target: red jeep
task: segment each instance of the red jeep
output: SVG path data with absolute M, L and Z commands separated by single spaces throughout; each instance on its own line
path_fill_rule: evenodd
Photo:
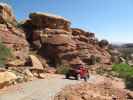
M 83 79 L 84 79 L 86 82 L 89 77 L 89 74 L 87 68 L 86 69 L 83 65 L 79 64 L 77 65 L 73 65 L 71 68 L 71 70 L 70 68 L 66 74 L 66 78 L 69 79 L 69 77 L 73 76 L 73 78 L 74 76 L 76 80 Z

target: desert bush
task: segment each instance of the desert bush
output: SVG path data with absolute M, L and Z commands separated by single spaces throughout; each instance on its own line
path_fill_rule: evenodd
M 100 75 L 105 75 L 103 76 L 110 77 L 117 76 L 117 73 L 112 71 L 112 68 L 109 66 L 104 65 L 102 66 L 101 66 L 95 69 L 95 72 Z
M 132 67 L 127 64 L 113 64 L 112 67 L 112 69 L 108 69 L 105 67 L 101 67 L 96 69 L 96 73 L 102 75 L 106 75 L 108 77 L 117 77 L 122 78 L 125 82 L 126 88 L 132 90 L 133 90 L 133 67 Z
M 123 78 L 128 78 L 133 76 L 133 68 L 127 64 L 114 64 L 112 68 L 112 70 L 120 74 L 119 75 L 118 77 Z
M 118 73 L 118 77 L 123 78 L 125 82 L 127 88 L 131 90 L 133 90 L 133 68 L 127 64 L 114 64 L 112 68 L 112 70 Z
M 4 66 L 4 64 L 6 63 L 7 57 L 8 59 L 11 55 L 11 50 L 4 45 L 0 42 L 0 66 Z
M 56 73 L 59 74 L 65 74 L 69 71 L 70 67 L 71 66 L 66 65 L 62 65 L 58 67 L 57 68 Z
M 133 77 L 130 77 L 126 79 L 125 82 L 127 89 L 133 90 Z
M 101 47 L 104 47 L 110 44 L 109 43 L 107 40 L 101 40 L 99 43 L 100 48 Z
M 99 63 L 101 62 L 101 58 L 100 57 L 96 57 L 96 62 Z

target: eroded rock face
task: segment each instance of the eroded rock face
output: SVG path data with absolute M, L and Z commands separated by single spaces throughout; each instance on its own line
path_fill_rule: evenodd
M 15 21 L 16 22 L 15 16 L 14 15 L 12 11 L 10 6 L 6 4 L 2 3 L 0 3 L 0 23 L 5 23 L 6 21 L 13 22 Z
M 16 23 L 16 20 L 13 14 L 11 9 L 8 5 L 4 4 L 0 4 L 0 19 L 3 19 L 1 20 L 0 21 L 0 41 L 4 44 L 9 48 L 10 48 L 12 52 L 14 57 L 18 59 L 18 58 L 22 60 L 24 60 L 28 53 L 28 43 L 26 39 L 24 31 L 21 29 L 15 27 L 13 23 Z
M 52 15 L 54 14 L 40 13 L 31 13 L 29 17 L 30 17 L 31 21 L 32 24 L 38 28 L 44 28 L 42 29 L 49 27 L 47 28 L 56 29 L 60 29 L 69 30 L 70 22 L 71 21 L 69 21 L 64 18 L 60 16 Z
M 0 26 L 0 34 L 1 42 L 4 44 L 13 51 L 14 52 L 12 52 L 15 57 L 18 58 L 23 59 L 27 56 L 28 52 L 28 43 L 25 38 L 25 37 L 17 35 L 16 33 L 15 35 L 15 31 L 12 31 L 14 30 L 7 28 L 5 25 L 5 29 L 2 29 Z M 24 35 L 23 31 L 17 30 L 17 29 L 15 30 L 19 32 L 19 34 L 23 34 Z
M 27 38 L 30 42 L 32 45 L 36 45 L 38 47 L 37 49 L 40 55 L 43 56 L 48 59 L 50 63 L 53 63 L 52 67 L 53 66 L 59 63 L 75 64 L 79 63 L 83 63 L 89 64 L 90 58 L 92 55 L 95 56 L 96 60 L 98 59 L 99 61 L 99 63 L 109 63 L 110 61 L 110 55 L 107 51 L 108 48 L 105 48 L 105 45 L 107 47 L 106 41 L 101 42 L 103 41 L 99 42 L 104 45 L 104 47 L 101 47 L 97 38 L 96 38 L 94 33 L 84 31 L 84 30 L 76 28 L 71 28 L 70 25 L 71 24 L 70 21 L 69 21 L 64 18 L 57 16 L 49 14 L 43 13 L 31 13 L 30 15 L 30 19 L 26 20 L 23 25 L 24 30 L 27 32 Z
M 104 48 L 99 46 L 99 42 L 95 36 L 95 34 L 94 33 L 86 32 L 83 30 L 75 28 L 72 29 L 73 40 L 75 41 L 77 48 L 79 54 L 78 55 L 84 62 L 89 64 L 90 59 L 91 61 L 91 56 L 93 56 L 97 59 L 95 60 L 99 59 L 99 61 L 97 62 L 104 63 L 109 63 L 110 61 L 110 57 L 111 57 L 109 53 L 108 53 L 106 49 L 108 48 Z M 103 44 L 107 47 L 108 44 Z

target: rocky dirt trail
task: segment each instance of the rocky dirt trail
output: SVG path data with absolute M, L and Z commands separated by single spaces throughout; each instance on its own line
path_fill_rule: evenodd
M 47 75 L 49 76 L 45 79 L 36 80 L 26 83 L 20 84 L 13 86 L 12 86 L 5 90 L 1 90 L 0 93 L 0 100 L 53 100 L 53 99 L 55 95 L 56 94 L 60 91 L 66 86 L 76 84 L 83 82 L 83 80 L 81 81 L 72 80 L 64 79 L 64 76 L 58 75 Z M 89 80 L 88 82 L 92 82 L 97 78 L 93 78 L 96 76 L 92 76 Z

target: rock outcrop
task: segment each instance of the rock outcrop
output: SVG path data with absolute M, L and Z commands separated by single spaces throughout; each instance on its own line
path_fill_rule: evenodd
M 10 22 L 11 23 L 15 23 L 16 21 L 15 17 L 12 11 L 10 6 L 4 3 L 0 3 L 0 23 L 6 23 L 6 21 Z
M 5 86 L 12 84 L 11 82 L 15 81 L 17 78 L 17 76 L 13 73 L 9 71 L 2 71 L 4 72 L 0 72 L 0 89 L 4 87 Z
M 53 29 L 60 29 L 69 30 L 70 22 L 71 21 L 67 21 L 69 20 L 62 18 L 64 17 L 53 15 L 54 14 L 42 13 L 31 13 L 29 17 L 30 17 L 32 25 L 36 27 L 37 28 L 43 29 L 47 27 Z
M 95 56 L 92 58 L 96 58 L 93 60 L 100 60 L 97 62 L 104 63 L 109 63 L 110 61 L 110 57 L 111 57 L 107 50 L 105 49 L 109 49 L 107 47 L 108 44 L 103 44 L 105 45 L 101 47 L 99 44 L 102 42 L 99 42 L 95 36 L 95 34 L 90 32 L 86 32 L 83 30 L 75 28 L 73 28 L 72 31 L 73 39 L 75 42 L 77 47 L 78 55 L 82 60 L 83 61 L 86 63 L 88 63 L 88 64 L 92 62 L 90 61 L 94 59 L 90 59 L 93 57 L 91 56 Z
M 28 43 L 26 39 L 24 31 L 21 29 L 16 27 L 15 24 L 12 23 L 17 23 L 15 18 L 10 7 L 8 5 L 4 4 L 0 4 L 0 41 L 9 48 L 14 52 L 12 52 L 14 57 L 17 58 L 21 59 L 25 59 L 26 55 L 27 57 L 28 51 Z
M 71 22 L 62 17 L 44 13 L 31 13 L 29 17 L 31 19 L 26 20 L 22 25 L 24 29 L 27 34 L 27 39 L 31 44 L 32 47 L 36 47 L 35 49 L 37 50 L 40 55 L 46 58 L 49 62 L 50 66 L 55 66 L 61 64 L 61 63 L 66 64 L 75 64 L 80 63 L 89 65 L 90 63 L 91 58 L 92 54 L 95 58 L 97 62 L 98 61 L 101 63 L 110 63 L 110 55 L 107 51 L 108 47 L 108 42 L 104 40 L 99 42 L 95 36 L 95 34 L 90 32 L 87 32 L 81 29 L 75 28 L 71 28 L 70 26 Z
M 0 36 L 1 40 L 7 47 L 11 48 L 15 57 L 21 59 L 25 59 L 28 53 L 28 41 L 30 44 L 31 48 L 35 49 L 38 53 L 39 54 L 46 59 L 47 59 L 49 65 L 52 66 L 57 66 L 61 64 L 76 64 L 80 63 L 90 65 L 88 64 L 103 63 L 110 63 L 110 59 L 111 57 L 107 50 L 108 48 L 108 41 L 104 40 L 100 41 L 96 38 L 94 33 L 84 31 L 84 30 L 76 28 L 71 28 L 71 22 L 68 20 L 60 16 L 52 15 L 54 14 L 42 13 L 38 12 L 36 13 L 32 13 L 29 15 L 29 19 L 23 21 L 22 25 L 23 29 L 17 28 L 13 22 L 16 22 L 16 20 L 13 13 L 12 13 L 11 9 L 8 5 L 4 4 L 0 4 L 0 14 L 2 21 L 1 19 L 0 26 Z

